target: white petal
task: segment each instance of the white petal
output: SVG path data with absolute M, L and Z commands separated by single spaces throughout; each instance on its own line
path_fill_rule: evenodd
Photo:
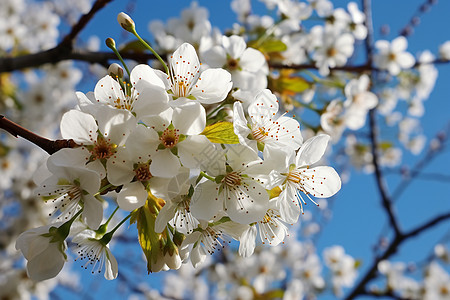
M 229 37 L 223 36 L 222 38 L 222 42 L 223 46 L 228 54 L 233 58 L 240 58 L 243 54 L 247 46 L 243 38 L 239 36 L 235 35 Z
M 98 128 L 94 117 L 88 114 L 75 110 L 70 110 L 63 115 L 61 120 L 60 129 L 63 139 L 73 139 L 76 143 L 80 143 L 91 144 L 97 140 L 97 130 Z
M 106 105 L 115 106 L 114 103 L 117 99 L 125 99 L 125 96 L 120 84 L 109 75 L 106 75 L 98 81 L 94 89 L 95 101 Z
M 375 47 L 382 53 L 386 53 L 388 52 L 390 47 L 390 43 L 388 41 L 384 40 L 379 40 L 375 42 Z
M 406 50 L 408 44 L 406 39 L 404 36 L 400 36 L 396 38 L 391 42 L 391 50 L 395 53 L 397 53 L 402 52 Z
M 298 201 L 296 197 L 296 188 L 288 184 L 285 188 L 280 194 L 278 198 L 276 198 L 278 203 L 281 219 L 288 223 L 293 224 L 297 222 L 301 212 L 300 207 Z
M 104 277 L 108 280 L 112 280 L 116 278 L 118 274 L 118 265 L 117 261 L 114 256 L 111 252 L 109 248 L 106 247 L 104 250 L 106 253 L 105 252 L 106 257 L 105 264 L 105 272 Z
M 256 245 L 256 241 L 257 227 L 255 226 L 249 226 L 249 228 L 241 235 L 239 247 L 239 254 L 243 257 L 248 257 L 252 255 L 254 251 Z
M 191 45 L 187 43 L 183 43 L 173 54 L 169 59 L 169 64 L 173 69 L 175 74 L 179 76 L 185 76 L 189 72 L 194 73 L 200 68 L 200 64 L 195 48 Z
M 227 161 L 233 170 L 236 171 L 243 169 L 244 169 L 246 164 L 252 162 L 257 161 L 261 161 L 261 159 L 259 158 L 257 153 L 249 147 L 248 146 L 240 145 L 235 145 L 237 146 L 230 147 L 227 151 Z
M 111 141 L 117 145 L 123 145 L 127 137 L 130 133 L 136 126 L 136 120 L 130 111 L 123 110 L 119 110 L 106 106 L 98 109 L 98 112 L 96 116 L 99 130 L 103 134 L 106 139 Z
M 232 86 L 231 78 L 231 74 L 227 71 L 223 69 L 208 69 L 202 72 L 196 84 L 191 91 L 191 95 L 195 97 L 199 102 L 206 104 L 210 104 L 217 103 L 225 99 Z
M 227 189 L 224 188 L 225 204 L 226 211 L 231 219 L 235 222 L 242 224 L 249 224 L 253 222 L 259 221 L 263 218 L 267 211 L 269 202 L 269 198 L 268 194 L 263 186 L 257 182 L 251 179 L 247 179 L 242 178 L 242 183 L 239 187 L 239 189 L 231 190 L 227 193 Z
M 130 158 L 130 155 L 127 149 L 123 148 L 120 148 L 115 155 L 108 159 L 106 166 L 107 166 L 107 173 L 108 181 L 112 184 L 118 186 L 127 183 L 131 182 L 135 175 L 133 164 L 133 162 Z
M 397 58 L 398 63 L 403 69 L 407 69 L 412 67 L 415 63 L 415 59 L 412 54 L 408 53 L 409 52 L 406 52 L 399 54 Z
M 256 95 L 254 102 L 251 103 L 248 108 L 248 112 L 251 117 L 253 122 L 259 124 L 264 122 L 264 120 L 271 120 L 275 115 L 278 111 L 279 106 L 278 101 L 275 95 L 268 89 L 265 89 Z
M 191 250 L 190 257 L 191 262 L 194 268 L 195 268 L 205 260 L 206 256 L 205 250 L 203 248 L 200 243 L 199 241 L 196 246 Z
M 297 154 L 296 159 L 296 167 L 311 165 L 315 163 L 321 159 L 325 151 L 329 141 L 330 137 L 324 134 L 320 134 L 307 140 L 301 147 Z
M 133 110 L 136 114 L 136 116 L 139 120 L 142 116 L 153 115 L 157 115 L 165 110 L 169 107 L 169 98 L 167 93 L 165 89 L 160 88 L 159 86 L 155 86 L 151 84 L 146 81 L 140 81 L 139 85 L 135 87 L 138 94 L 134 105 Z
M 327 166 L 320 166 L 315 168 L 309 169 L 304 172 L 303 175 L 308 176 L 310 179 L 303 181 L 303 186 L 308 193 L 317 198 L 327 198 L 332 196 L 340 190 L 341 186 L 341 181 L 339 176 L 335 170 L 331 167 Z M 314 174 L 314 178 L 310 177 Z
M 93 230 L 97 230 L 103 218 L 103 206 L 101 202 L 97 199 L 91 195 L 85 195 L 84 197 L 83 195 L 84 203 L 84 208 L 82 214 L 85 221 L 88 226 Z
M 131 182 L 133 183 L 125 184 L 122 188 L 117 197 L 117 201 L 120 208 L 127 211 L 132 211 L 144 205 L 147 199 L 148 194 L 143 185 L 139 182 Z
M 195 136 L 189 136 L 183 141 L 177 144 L 178 152 L 182 165 L 188 168 L 200 168 L 204 165 L 203 160 L 205 159 L 204 155 L 212 145 L 206 136 L 200 135 Z
M 163 81 L 151 67 L 146 64 L 140 64 L 135 66 L 131 72 L 130 76 L 130 80 L 132 84 L 137 90 L 141 90 L 141 84 L 146 86 L 150 84 L 157 88 L 164 90 L 167 89 Z
M 54 173 L 55 172 L 55 168 L 64 166 L 71 167 L 85 167 L 88 160 L 90 156 L 90 154 L 88 150 L 84 148 L 65 148 L 56 152 L 49 157 L 47 161 L 47 166 L 50 171 Z
M 126 146 L 130 154 L 130 157 L 141 157 L 143 162 L 147 161 L 150 157 L 156 150 L 160 142 L 158 134 L 153 128 L 147 127 L 142 124 L 138 124 L 136 128 L 131 132 L 126 142 Z M 168 126 L 169 124 L 165 125 Z
M 183 134 L 188 135 L 200 134 L 205 129 L 206 123 L 206 115 L 204 107 L 198 102 L 191 101 L 180 107 L 174 107 L 173 110 L 172 122 L 175 128 L 179 130 L 179 133 Z
M 40 281 L 52 278 L 56 276 L 61 270 L 65 262 L 65 258 L 63 254 L 59 248 L 60 242 L 50 244 L 52 245 L 42 252 L 27 263 L 27 273 L 30 278 L 35 281 Z
M 214 46 L 203 54 L 202 57 L 202 61 L 209 65 L 210 67 L 217 68 L 223 67 L 226 63 L 227 62 L 225 50 L 223 48 L 219 46 Z
M 241 103 L 237 101 L 236 101 L 233 106 L 233 126 L 235 134 L 237 135 L 241 144 L 248 145 L 248 140 L 247 136 L 251 133 L 251 129 L 247 126 L 248 123 L 245 117 L 244 111 Z M 258 149 L 254 149 L 255 151 Z
M 169 178 L 173 177 L 177 175 L 181 166 L 179 158 L 175 156 L 172 152 L 167 149 L 163 150 L 157 151 L 153 157 L 152 162 L 150 166 L 150 172 L 155 176 L 163 177 L 165 178 Z
M 157 233 L 161 233 L 167 225 L 167 224 L 175 215 L 175 213 L 177 208 L 177 204 L 172 202 L 171 200 L 168 200 L 163 207 L 157 216 L 155 223 L 155 232 Z
M 199 219 L 205 220 L 209 220 L 215 215 L 216 215 L 223 206 L 223 197 L 218 196 L 218 184 L 209 180 L 202 183 L 198 184 L 195 188 L 190 207 L 193 216 Z
M 242 68 L 251 72 L 261 72 L 261 68 L 262 68 L 266 61 L 264 55 L 259 51 L 253 48 L 247 48 L 244 52 L 239 62 L 239 64 Z

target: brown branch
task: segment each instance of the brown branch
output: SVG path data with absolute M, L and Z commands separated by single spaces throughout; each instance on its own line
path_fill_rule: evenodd
M 354 299 L 356 296 L 360 295 L 365 294 L 365 288 L 369 281 L 376 277 L 377 270 L 379 262 L 387 259 L 398 251 L 399 246 L 408 239 L 409 239 L 433 227 L 446 220 L 450 219 L 450 213 L 445 213 L 419 226 L 405 234 L 397 235 L 391 243 L 386 250 L 382 256 L 376 257 L 372 265 L 369 270 L 360 281 L 353 289 L 345 299 L 348 300 Z
M 98 11 L 102 9 L 107 4 L 113 0 L 97 0 L 93 5 L 89 12 L 83 15 L 79 20 L 72 28 L 70 32 L 64 38 L 60 44 L 60 45 L 64 45 L 72 47 L 72 44 L 76 37 L 84 28 Z
M 378 131 L 376 119 L 376 107 L 369 112 L 370 140 L 371 138 L 371 150 L 373 158 L 374 172 L 378 189 L 380 193 L 382 204 L 388 216 L 389 221 L 394 231 L 396 236 L 400 234 L 400 229 L 392 206 L 392 202 L 388 193 L 386 185 L 379 161 L 378 152 Z M 373 50 L 372 46 L 373 42 L 373 30 L 372 17 L 371 0 L 363 0 L 363 10 L 366 17 L 366 24 L 368 31 L 365 41 L 365 45 L 367 57 L 367 65 L 371 66 L 373 59 Z
M 19 136 L 31 142 L 39 147 L 51 155 L 52 154 L 63 148 L 74 148 L 79 146 L 72 139 L 66 140 L 50 140 L 46 138 L 40 136 L 34 133 L 11 121 L 2 115 L 0 115 L 0 128 L 8 132 L 17 138 Z
M 414 167 L 410 171 L 407 178 L 404 178 L 397 186 L 393 193 L 393 197 L 394 201 L 398 199 L 405 189 L 411 184 L 413 180 L 420 175 L 427 164 L 428 164 L 442 152 L 444 148 L 444 143 L 448 138 L 448 134 L 450 131 L 450 124 L 448 124 L 446 129 L 437 134 L 436 138 L 439 142 L 439 148 L 435 148 L 430 144 L 428 151 L 422 159 L 416 163 Z
M 16 70 L 32 67 L 36 67 L 48 63 L 56 63 L 63 60 L 70 59 L 71 56 L 75 54 L 73 50 L 73 42 L 77 36 L 99 10 L 112 0 L 97 0 L 93 5 L 90 11 L 82 16 L 76 24 L 72 27 L 70 31 L 57 46 L 51 49 L 43 51 L 33 54 L 16 57 L 8 57 L 0 59 L 0 72 L 10 72 Z
M 95 52 L 72 49 L 69 52 L 61 50 L 61 48 L 54 48 L 49 50 L 33 54 L 16 57 L 4 58 L 0 59 L 0 72 L 9 72 L 26 68 L 37 67 L 49 63 L 55 63 L 66 60 L 73 60 L 82 61 L 90 63 L 98 63 L 102 65 L 108 65 L 108 62 L 112 60 L 118 60 L 115 54 L 111 52 Z M 139 62 L 144 62 L 155 58 L 153 54 L 143 53 L 128 52 L 124 53 L 121 53 L 122 57 L 126 59 L 132 59 Z

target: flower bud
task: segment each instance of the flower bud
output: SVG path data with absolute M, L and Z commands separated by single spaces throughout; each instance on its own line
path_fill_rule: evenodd
M 121 78 L 123 78 L 124 73 L 123 69 L 119 64 L 115 63 L 114 63 L 110 65 L 108 69 L 108 73 L 111 77 L 116 78 L 116 77 Z
M 119 23 L 126 31 L 133 32 L 135 27 L 135 24 L 131 17 L 126 14 L 122 12 L 118 14 L 117 19 Z
M 107 38 L 105 42 L 105 43 L 107 46 L 107 47 L 111 49 L 115 49 L 116 48 L 116 44 L 114 39 L 110 38 Z

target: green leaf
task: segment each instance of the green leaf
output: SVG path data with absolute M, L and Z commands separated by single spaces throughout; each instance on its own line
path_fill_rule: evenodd
M 120 48 L 120 52 L 129 52 L 142 53 L 146 51 L 147 49 L 139 40 L 136 40 L 129 42 L 121 47 Z
M 149 206 L 149 200 L 145 205 L 137 210 L 136 214 L 138 234 L 138 239 L 145 256 L 147 260 L 147 269 L 150 274 L 151 270 L 151 264 L 156 262 L 157 257 L 159 249 L 159 238 L 154 229 L 156 217 L 156 213 L 153 213 Z
M 283 77 L 279 79 L 279 85 L 282 90 L 288 90 L 292 92 L 299 93 L 304 91 L 310 88 L 310 83 L 303 78 L 301 77 Z
M 287 50 L 287 46 L 281 40 L 271 39 L 265 39 L 263 42 L 259 43 L 256 40 L 253 44 L 251 42 L 249 46 L 253 47 L 264 53 L 278 52 L 282 52 Z
M 201 134 L 206 136 L 212 143 L 233 144 L 238 144 L 239 142 L 238 136 L 234 132 L 233 123 L 229 122 L 218 122 L 213 124 L 206 126 L 205 130 Z

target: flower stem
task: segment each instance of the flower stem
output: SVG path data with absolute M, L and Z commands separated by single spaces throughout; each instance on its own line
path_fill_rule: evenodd
M 111 47 L 113 48 L 109 48 L 114 52 L 117 57 L 121 62 L 125 69 L 130 79 L 130 72 L 122 57 L 118 51 L 115 47 Z
M 169 74 L 169 71 L 167 66 L 163 59 L 156 53 L 150 45 L 139 36 L 134 27 L 131 32 L 135 35 L 142 44 L 155 55 L 155 56 L 162 64 L 166 73 Z
M 200 175 L 207 179 L 212 181 L 215 182 L 215 177 L 210 176 L 205 173 L 202 171 L 200 171 Z
M 60 240 L 65 240 L 69 234 L 71 225 L 79 216 L 82 213 L 83 209 L 80 209 L 71 219 L 63 224 L 57 229 L 59 236 L 62 239 Z
M 95 194 L 94 193 L 94 197 L 99 195 L 103 192 L 114 185 L 110 184 L 109 184 L 103 187 Z
M 105 245 L 109 243 L 112 238 L 113 235 L 117 229 L 131 217 L 132 213 L 131 213 L 126 217 L 117 225 L 109 232 L 102 237 L 101 240 Z

